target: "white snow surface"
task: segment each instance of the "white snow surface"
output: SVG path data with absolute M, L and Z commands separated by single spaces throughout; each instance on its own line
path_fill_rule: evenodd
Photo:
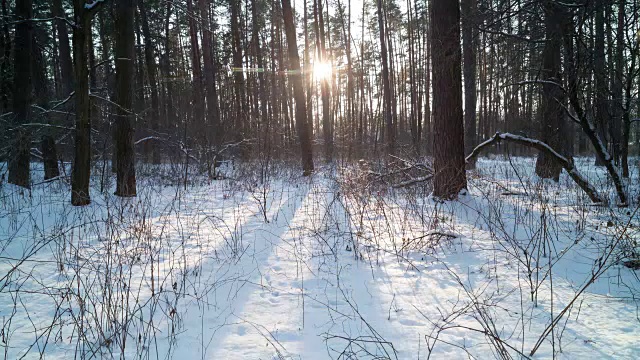
M 138 174 L 138 197 L 125 199 L 112 196 L 114 184 L 108 181 L 102 194 L 99 173 L 92 180 L 92 204 L 83 208 L 70 206 L 70 186 L 63 180 L 39 183 L 40 165 L 33 165 L 35 187 L 29 192 L 7 184 L 0 185 L 0 352 L 5 358 L 250 359 L 365 359 L 522 358 L 529 355 L 554 317 L 567 309 L 532 357 L 537 359 L 640 358 L 640 288 L 638 273 L 619 264 L 638 250 L 640 220 L 636 202 L 629 208 L 595 207 L 564 173 L 559 184 L 540 180 L 533 175 L 535 158 L 480 158 L 477 171 L 469 172 L 469 192 L 457 201 L 440 203 L 428 195 L 428 184 L 402 189 L 369 186 L 357 167 L 321 170 L 309 178 L 299 177 L 296 170 L 276 167 L 262 178 L 258 172 L 225 170 L 230 178 L 217 181 L 202 180 L 184 186 L 159 170 Z M 615 193 L 603 170 L 592 166 L 593 159 L 576 159 L 579 170 L 602 193 L 614 199 Z M 630 196 L 637 201 L 639 192 L 637 166 L 628 184 Z M 602 264 L 605 269 L 597 279 L 590 281 Z

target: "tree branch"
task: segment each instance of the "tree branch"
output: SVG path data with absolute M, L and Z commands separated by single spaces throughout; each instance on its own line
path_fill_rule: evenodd
M 597 191 L 578 171 L 572 161 L 569 160 L 560 154 L 544 142 L 538 140 L 512 134 L 508 133 L 503 133 L 497 132 L 493 137 L 478 145 L 466 158 L 466 162 L 469 162 L 478 156 L 486 148 L 504 141 L 515 143 L 542 151 L 553 157 L 566 171 L 578 186 L 588 195 L 592 202 L 597 203 L 606 203 L 605 199 L 600 196 Z

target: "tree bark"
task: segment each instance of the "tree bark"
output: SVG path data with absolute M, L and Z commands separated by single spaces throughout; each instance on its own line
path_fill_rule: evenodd
M 65 15 L 62 5 L 62 0 L 52 0 L 52 15 L 60 19 L 56 20 L 55 22 L 58 38 L 59 57 L 60 67 L 60 74 L 62 85 L 62 94 L 60 94 L 63 98 L 69 95 L 73 90 L 73 69 L 69 41 L 69 37 L 67 27 L 67 23 L 63 19 Z
M 290 0 L 282 0 L 282 8 L 289 60 L 290 72 L 289 78 L 292 83 L 294 92 L 296 125 L 301 148 L 303 175 L 308 176 L 313 172 L 314 168 L 311 143 L 307 121 L 307 111 L 302 76 L 300 69 L 300 63 L 297 46 L 296 30 Z
M 116 187 L 115 195 L 123 197 L 132 197 L 136 195 L 135 156 L 133 141 L 133 129 L 132 124 L 134 120 L 133 111 L 133 100 L 134 60 L 135 55 L 134 46 L 135 35 L 134 20 L 135 7 L 134 0 L 119 0 L 116 5 L 116 96 L 117 109 L 116 114 L 116 152 L 117 156 Z
M 234 76 L 234 88 L 235 92 L 234 101 L 234 131 L 236 135 L 236 142 L 244 138 L 247 126 L 246 121 L 247 119 L 245 109 L 246 105 L 245 101 L 246 97 L 245 92 L 245 81 L 242 68 L 243 68 L 242 46 L 241 37 L 240 20 L 241 4 L 240 0 L 230 0 L 231 25 L 232 45 L 232 54 L 233 66 L 235 69 Z
M 15 134 L 13 134 L 13 145 L 10 150 L 8 165 L 8 182 L 26 188 L 30 188 L 30 157 L 31 137 L 29 132 L 23 125 L 29 123 L 31 114 L 30 108 L 32 87 L 32 63 L 31 59 L 33 40 L 33 24 L 30 20 L 33 16 L 32 0 L 23 0 L 16 3 L 15 14 L 18 21 L 15 27 L 14 50 L 14 68 L 13 105 Z
M 42 30 L 36 27 L 32 41 L 33 46 L 31 59 L 32 63 L 32 67 L 33 85 L 36 102 L 41 109 L 47 109 L 49 105 L 50 95 L 50 90 L 49 81 L 46 75 L 46 67 L 45 58 L 42 50 L 45 46 L 38 46 L 38 42 L 43 43 L 46 37 Z M 59 176 L 58 162 L 55 141 L 52 135 L 53 131 L 51 127 L 47 127 L 43 129 L 43 134 L 41 140 L 41 150 L 43 159 L 44 171 L 44 181 Z M 50 124 L 50 116 L 46 111 L 38 116 L 42 119 L 38 122 Z
M 383 10 L 383 0 L 377 0 L 377 15 L 379 31 L 380 47 L 380 54 L 382 62 L 382 74 L 383 96 L 383 117 L 386 128 L 386 132 L 387 136 L 386 140 L 387 144 L 387 154 L 390 155 L 394 154 L 395 141 L 393 120 L 392 115 L 392 105 L 391 94 L 390 75 L 388 62 L 387 45 L 387 41 L 385 33 L 386 29 Z
M 159 95 L 157 77 L 157 68 L 154 51 L 154 45 L 151 39 L 151 33 L 147 13 L 144 2 L 149 0 L 137 0 L 141 19 L 143 33 L 145 40 L 145 58 L 151 95 L 151 110 L 148 123 L 149 122 L 154 135 L 157 135 L 160 119 L 160 114 Z M 153 164 L 159 164 L 161 161 L 160 152 L 155 141 L 150 141 L 150 150 L 152 154 L 151 159 Z
M 9 21 L 3 21 L 2 28 L 0 31 L 0 38 L 2 50 L 2 60 L 0 64 L 0 109 L 4 111 L 9 111 L 9 100 L 8 96 L 11 90 L 11 79 L 8 79 L 9 75 L 9 68 L 11 64 L 11 40 L 9 30 Z M 8 19 L 7 0 L 2 0 L 2 14 L 3 18 Z
M 330 90 L 329 85 L 330 77 L 324 77 L 321 80 L 322 114 L 323 133 L 325 145 L 325 158 L 327 162 L 331 162 L 333 158 L 333 130 L 331 120 L 331 115 L 330 110 L 331 106 L 330 99 Z M 326 38 L 322 0 L 314 0 L 314 11 L 317 43 L 319 59 L 320 63 L 330 63 L 330 61 L 327 57 L 326 52 Z
M 85 8 L 85 0 L 74 0 L 74 19 L 77 26 L 73 30 L 73 46 L 75 97 L 75 137 L 74 160 L 72 171 L 72 195 L 71 199 L 72 205 L 77 206 L 87 205 L 91 202 L 89 190 L 90 178 L 91 142 L 90 104 L 88 74 L 88 47 L 91 28 L 91 20 L 95 12 L 101 6 L 101 2 L 97 3 L 90 9 Z
M 546 36 L 543 54 L 542 75 L 543 79 L 540 110 L 541 116 L 541 140 L 565 156 L 568 152 L 563 148 L 567 138 L 564 107 L 565 99 L 564 92 L 562 88 L 561 61 L 561 51 L 563 39 L 562 25 L 564 21 L 561 7 L 548 0 L 543 5 L 545 16 L 545 30 Z M 538 155 L 536 166 L 536 174 L 542 178 L 551 178 L 558 182 L 562 166 L 557 162 L 555 157 L 551 156 L 545 151 L 541 151 Z
M 220 120 L 220 109 L 218 99 L 216 84 L 216 72 L 213 55 L 212 46 L 212 31 L 209 19 L 209 5 L 207 0 L 199 0 L 199 4 L 200 16 L 202 20 L 202 42 L 203 62 L 207 111 L 207 120 L 209 129 L 206 133 L 211 135 L 210 141 L 214 148 L 218 148 L 221 144 L 223 140 L 223 132 Z
M 624 11 L 626 0 L 619 0 L 618 4 L 616 44 L 614 59 L 615 63 L 615 67 L 613 93 L 614 99 L 613 104 L 614 108 L 613 135 L 614 142 L 613 146 L 615 154 L 614 157 L 622 167 L 623 177 L 628 178 L 629 174 L 628 163 L 628 108 L 625 112 L 623 90 L 624 58 L 624 52 L 625 42 L 624 38 L 625 26 L 625 15 Z M 633 60 L 635 62 L 635 54 L 632 54 Z
M 460 34 L 460 17 L 459 0 L 433 0 L 432 5 L 432 44 L 434 93 L 433 94 L 434 140 L 434 196 L 444 199 L 455 199 L 462 189 L 466 189 L 467 185 L 465 169 L 464 146 L 464 127 L 462 107 L 461 53 Z
M 203 90 L 203 84 L 200 47 L 198 41 L 198 29 L 196 21 L 196 9 L 193 7 L 192 0 L 187 0 L 186 4 L 188 15 L 188 22 L 190 41 L 190 49 L 191 65 L 193 81 L 193 93 L 192 100 L 193 108 L 189 115 L 192 117 L 192 122 L 195 124 L 200 124 L 204 121 L 205 111 L 205 94 Z M 165 36 L 169 36 L 169 32 L 167 31 Z
M 462 10 L 462 29 L 464 76 L 464 85 L 465 107 L 464 113 L 465 135 L 465 153 L 469 153 L 476 146 L 476 105 L 477 101 L 476 84 L 476 33 L 475 29 L 476 13 L 476 0 L 462 0 L 461 8 Z M 467 162 L 467 168 L 475 168 L 475 162 Z
M 595 88 L 596 92 L 595 97 L 596 107 L 595 124 L 599 138 L 607 149 L 608 141 L 609 112 L 608 105 L 608 91 L 606 71 L 605 41 L 604 43 L 605 31 L 604 25 L 605 19 L 605 8 L 607 1 L 603 1 L 593 5 L 596 7 L 595 24 L 595 35 L 594 56 L 593 67 L 594 65 Z M 596 160 L 596 165 L 601 166 L 605 165 L 606 160 L 597 155 Z

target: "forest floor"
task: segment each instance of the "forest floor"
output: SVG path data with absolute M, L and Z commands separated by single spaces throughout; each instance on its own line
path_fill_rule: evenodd
M 306 179 L 290 166 L 257 164 L 223 168 L 224 180 L 211 181 L 195 176 L 185 187 L 179 177 L 185 170 L 146 166 L 138 174 L 138 197 L 126 199 L 111 196 L 113 183 L 95 175 L 91 206 L 71 207 L 69 185 L 65 179 L 38 184 L 26 192 L 12 185 L 0 184 L 0 353 L 7 359 L 25 358 L 68 359 L 72 358 L 217 359 L 323 359 L 562 358 L 640 359 L 640 273 L 622 265 L 640 253 L 639 175 L 636 158 L 628 190 L 635 203 L 627 208 L 593 206 L 564 173 L 559 183 L 539 180 L 533 173 L 534 158 L 479 159 L 477 170 L 469 172 L 469 192 L 456 201 L 441 202 L 431 198 L 428 183 L 397 189 L 374 180 L 364 166 L 325 168 Z M 614 193 L 603 169 L 593 167 L 593 159 L 577 159 L 578 168 L 615 203 Z M 42 176 L 36 164 L 33 177 Z

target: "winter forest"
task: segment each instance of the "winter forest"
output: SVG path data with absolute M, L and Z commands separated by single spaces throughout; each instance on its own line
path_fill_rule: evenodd
M 0 358 L 12 359 L 639 359 L 640 351 L 640 0 L 0 0 Z

